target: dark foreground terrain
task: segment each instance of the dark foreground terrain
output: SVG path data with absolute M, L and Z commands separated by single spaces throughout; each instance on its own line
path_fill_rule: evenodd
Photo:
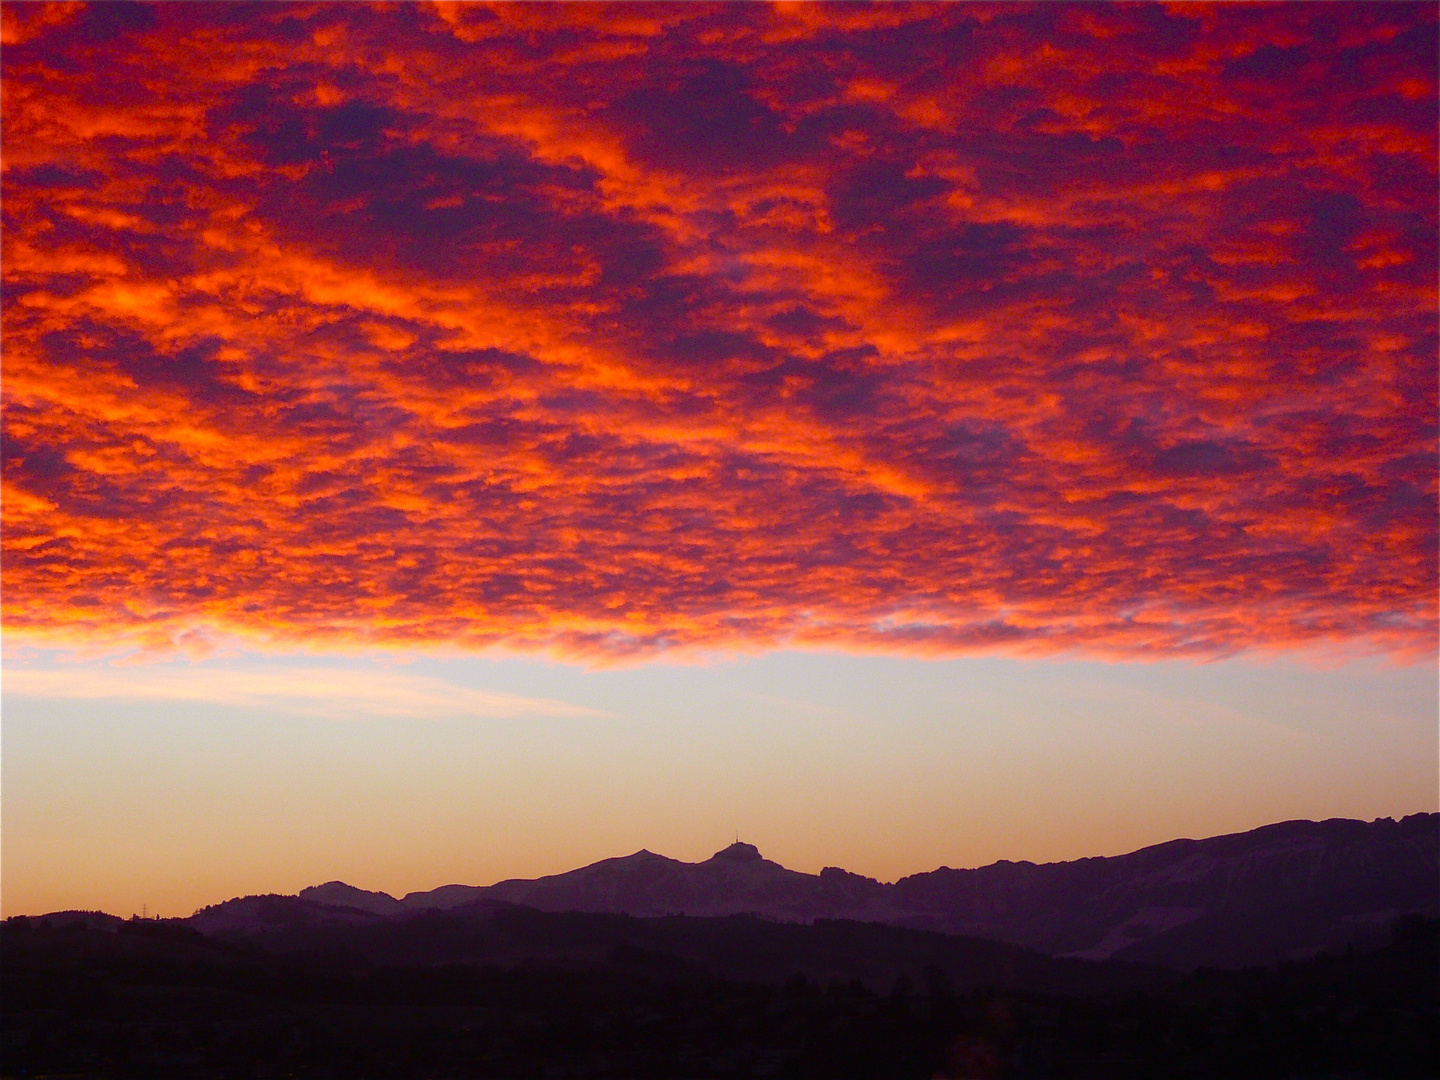
M 1417 916 L 1395 921 L 1390 945 L 1260 969 L 1179 974 L 1110 963 L 1056 960 L 995 943 L 857 923 L 777 926 L 760 920 L 565 915 L 510 908 L 473 915 L 433 912 L 393 926 L 404 938 L 319 935 L 307 949 L 300 940 L 225 941 L 176 922 L 72 914 L 6 921 L 0 929 L 4 1009 L 0 1040 L 0 1075 L 102 1078 L 366 1078 L 753 1077 L 877 1078 L 990 1077 L 1432 1077 L 1440 1055 L 1440 922 Z M 474 958 L 468 963 L 434 963 L 441 950 Z M 766 963 L 731 955 L 745 949 L 768 951 Z

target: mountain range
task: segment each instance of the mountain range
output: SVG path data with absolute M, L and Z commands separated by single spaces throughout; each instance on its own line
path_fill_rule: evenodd
M 809 875 L 765 859 L 753 845 L 736 842 L 703 862 L 687 863 L 644 850 L 543 878 L 506 880 L 490 886 L 449 885 L 399 898 L 334 881 L 302 890 L 296 897 L 244 897 L 203 909 L 185 922 L 210 936 L 291 937 L 308 929 L 389 924 L 437 911 L 480 916 L 511 908 L 642 917 L 752 915 L 776 924 L 840 920 L 990 939 L 1056 957 L 1113 960 L 1185 970 L 1201 967 L 1238 968 L 1384 942 L 1395 919 L 1406 914 L 1440 915 L 1440 813 L 1400 819 L 1293 821 L 1201 840 L 1179 839 L 1119 856 L 1043 864 L 1003 861 L 975 869 L 942 868 L 885 883 L 831 866 Z

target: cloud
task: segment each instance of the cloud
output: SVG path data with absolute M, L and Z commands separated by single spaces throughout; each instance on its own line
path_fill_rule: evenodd
M 152 665 L 112 668 L 87 665 L 73 669 L 10 668 L 3 676 L 6 695 L 67 700 L 114 699 L 192 703 L 225 707 L 264 708 L 335 719 L 360 718 L 469 719 L 590 718 L 605 716 L 603 712 L 555 700 L 489 693 L 435 678 L 389 671 L 336 668 L 263 668 L 240 670 L 209 667 Z
M 237 17 L 222 6 L 157 6 L 132 19 L 34 5 L 5 11 L 3 619 L 12 636 L 167 647 L 198 628 L 270 641 L 545 650 L 603 660 L 675 651 L 803 645 L 934 654 L 995 650 L 1203 656 L 1334 643 L 1416 656 L 1434 652 L 1437 618 L 1435 13 L 1424 6 L 1139 7 L 918 5 L 868 9 L 282 6 Z

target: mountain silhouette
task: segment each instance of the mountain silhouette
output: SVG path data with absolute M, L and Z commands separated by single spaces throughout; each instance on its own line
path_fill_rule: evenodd
M 1415 814 L 1403 819 L 1292 821 L 1203 840 L 1179 839 L 1123 855 L 1046 864 L 1004 861 L 967 871 L 945 867 L 888 884 L 830 866 L 817 875 L 793 871 L 763 857 L 757 847 L 738 842 L 695 864 L 644 851 L 538 879 L 511 879 L 488 886 L 448 885 L 398 898 L 333 882 L 302 890 L 287 914 L 252 897 L 207 909 L 192 920 L 200 930 L 255 931 L 288 918 L 329 925 L 356 924 L 425 912 L 517 905 L 542 911 L 716 917 L 751 914 L 780 923 L 849 920 L 993 939 L 1053 955 L 1090 959 L 1117 959 L 1182 969 L 1266 964 L 1384 940 L 1392 920 L 1407 913 L 1440 915 L 1440 814 Z

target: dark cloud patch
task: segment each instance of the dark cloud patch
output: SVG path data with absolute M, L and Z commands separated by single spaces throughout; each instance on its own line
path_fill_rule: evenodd
M 752 77 L 742 64 L 709 58 L 686 63 L 679 72 L 664 72 L 618 100 L 609 113 L 618 127 L 627 133 L 627 143 L 640 159 L 667 168 L 702 171 L 765 167 L 807 149 L 793 146 L 779 115 L 754 96 Z
M 1254 51 L 1230 61 L 1225 65 L 1225 75 L 1233 77 L 1262 80 L 1266 82 L 1295 79 L 1312 60 L 1312 54 L 1308 46 L 1300 45 L 1286 47 L 1274 44 L 1265 44 Z
M 736 361 L 749 366 L 756 362 L 764 362 L 772 351 L 747 334 L 718 330 L 705 330 L 674 337 L 665 350 L 671 360 L 685 366 L 693 365 L 698 368 L 723 368 Z
M 373 154 L 388 143 L 387 131 L 402 126 L 403 116 L 394 110 L 361 101 L 351 101 L 329 108 L 311 108 L 280 100 L 266 87 L 252 86 L 243 91 L 232 107 L 217 115 L 218 120 L 230 120 L 247 128 L 247 141 L 261 160 L 273 167 L 317 163 L 332 169 L 331 159 Z M 297 90 L 304 85 L 299 72 L 294 72 L 291 79 Z
M 831 193 L 831 211 L 838 227 L 865 235 L 873 230 L 881 235 L 894 231 L 900 223 L 895 220 L 896 215 L 906 216 L 949 189 L 949 184 L 936 177 L 914 176 L 911 163 L 897 161 L 870 163 L 835 178 Z
M 53 163 L 47 163 L 29 167 L 11 167 L 6 169 L 6 183 L 16 189 L 44 189 L 54 192 L 87 191 L 96 189 L 104 182 L 104 175 L 94 170 L 68 167 Z
M 59 355 L 76 360 L 98 377 L 131 380 L 137 385 L 178 392 L 200 409 L 231 408 L 254 402 L 255 397 L 230 379 L 234 368 L 216 359 L 216 352 L 225 345 L 218 339 L 201 340 L 168 350 L 157 349 L 154 343 L 143 335 L 91 322 L 70 331 L 53 332 L 45 336 L 45 345 Z
M 74 478 L 75 468 L 66 458 L 63 449 L 45 446 L 29 446 L 11 436 L 7 441 L 3 456 L 4 469 L 7 474 L 44 490 L 55 491 L 68 487 Z
M 493 388 L 514 382 L 522 383 L 540 376 L 544 366 L 532 356 L 498 349 L 456 351 L 417 350 L 418 355 L 399 361 L 400 368 L 409 373 L 422 372 L 426 384 L 443 386 L 449 383 L 460 386 Z
M 806 337 L 814 337 L 827 330 L 837 330 L 846 328 L 848 324 L 843 320 L 836 317 L 823 315 L 813 311 L 797 307 L 791 307 L 767 319 L 768 326 L 783 333 Z
M 65 36 L 85 45 L 113 47 L 122 43 L 127 36 L 143 33 L 154 28 L 157 22 L 157 5 L 138 2 L 98 2 L 85 4 L 82 9 L 63 31 Z
M 1366 223 L 1365 209 L 1354 195 L 1347 193 L 1325 193 L 1315 195 L 1304 203 L 1300 210 L 1307 223 L 1307 227 L 1298 245 L 1303 253 L 1316 261 L 1340 257 Z
M 667 265 L 659 246 L 637 251 L 638 257 L 626 265 L 635 277 L 644 280 L 644 288 L 631 293 L 617 315 L 627 331 L 643 339 L 656 327 L 671 328 L 687 325 L 696 310 L 702 310 L 716 290 L 713 282 L 706 276 L 688 273 L 658 272 Z
M 902 261 L 903 273 L 919 289 L 929 293 L 965 290 L 986 289 L 1011 282 L 1020 274 L 1024 264 L 1034 260 L 1034 253 L 1023 230 L 1011 223 L 968 225 L 954 231 L 927 237 Z
M 1194 440 L 1166 448 L 1154 456 L 1154 470 L 1161 475 L 1179 477 L 1230 478 L 1256 474 L 1270 464 L 1264 455 L 1254 452 L 1252 448 L 1211 440 Z
M 904 452 L 940 481 L 956 485 L 965 496 L 971 495 L 979 484 L 989 485 L 1004 478 L 1022 464 L 1027 451 L 1025 445 L 1002 425 L 977 419 L 958 422 L 936 429 L 925 427 L 906 429 L 896 438 Z
M 776 364 L 743 376 L 744 383 L 755 388 L 758 398 L 785 402 L 785 408 L 802 410 L 829 424 L 843 425 L 848 420 L 858 421 L 861 428 L 868 427 L 878 413 L 883 395 L 891 383 L 882 372 L 873 369 L 867 361 L 877 353 L 871 346 L 830 353 L 814 360 L 789 357 Z
M 592 294 L 596 288 L 633 288 L 665 263 L 651 229 L 642 223 L 621 220 L 599 213 L 593 170 L 540 163 L 513 143 L 496 141 L 466 156 L 438 153 L 432 146 L 405 144 L 408 119 L 390 119 L 398 138 L 372 150 L 327 150 L 296 188 L 275 190 L 269 209 L 292 234 L 361 266 L 379 257 L 398 269 L 462 281 L 479 274 L 492 287 Z

